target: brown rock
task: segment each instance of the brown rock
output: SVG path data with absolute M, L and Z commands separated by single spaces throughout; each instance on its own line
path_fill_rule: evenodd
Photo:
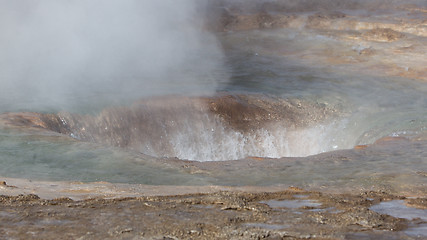
M 356 145 L 354 148 L 354 149 L 359 150 L 360 149 L 364 149 L 368 147 L 368 145 Z

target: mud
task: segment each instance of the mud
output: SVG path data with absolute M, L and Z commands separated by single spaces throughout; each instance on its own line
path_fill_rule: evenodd
M 317 192 L 309 192 L 299 189 L 289 189 L 281 192 L 249 192 L 221 191 L 208 194 L 193 194 L 170 196 L 155 196 L 108 199 L 98 198 L 76 201 L 66 198 L 47 200 L 41 199 L 36 195 L 0 196 L 0 233 L 3 238 L 10 239 L 142 239 L 292 239 L 346 239 L 357 233 L 374 234 L 381 230 L 382 236 L 411 238 L 400 232 L 408 227 L 410 221 L 376 213 L 368 208 L 381 201 L 404 198 L 381 192 L 366 192 L 359 194 L 328 194 Z M 268 201 L 273 200 L 301 201 L 303 199 L 319 203 L 315 206 L 302 206 L 297 208 L 269 206 Z

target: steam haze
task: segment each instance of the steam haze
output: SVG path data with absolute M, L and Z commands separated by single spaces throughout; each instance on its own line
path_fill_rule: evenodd
M 211 93 L 215 90 L 216 82 L 227 78 L 222 68 L 223 54 L 214 36 L 203 30 L 202 17 L 206 2 L 198 0 L 173 0 L 151 1 L 127 0 L 20 0 L 16 1 L 0 0 L 0 90 L 1 98 L 0 111 L 16 99 L 26 98 L 28 106 L 19 106 L 25 109 L 30 105 L 65 106 L 73 103 L 73 97 L 80 100 L 91 93 L 114 93 L 120 95 L 139 97 L 160 94 L 174 94 L 184 92 L 196 92 Z

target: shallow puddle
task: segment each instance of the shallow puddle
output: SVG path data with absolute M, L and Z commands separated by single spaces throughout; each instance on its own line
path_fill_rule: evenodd
M 410 228 L 404 231 L 407 235 L 414 237 L 421 238 L 427 238 L 427 224 L 423 224 L 413 227 Z
M 297 194 L 292 196 L 295 198 L 301 199 L 304 198 L 308 198 L 309 196 L 310 195 L 301 194 Z
M 308 211 L 315 212 L 324 212 L 335 213 L 339 213 L 343 212 L 339 210 L 334 207 L 330 207 L 328 208 L 321 209 L 315 208 L 316 209 L 311 209 Z
M 393 200 L 395 201 L 382 202 L 378 204 L 371 207 L 370 209 L 378 213 L 390 215 L 394 217 L 403 218 L 410 220 L 420 220 L 424 222 L 427 221 L 427 210 L 408 207 L 404 204 L 406 203 L 402 200 Z M 427 237 L 427 224 L 411 224 L 409 228 L 403 232 L 409 236 L 418 237 Z
M 426 221 L 427 221 L 427 210 L 407 207 L 404 201 L 402 200 L 393 200 L 395 201 L 382 202 L 378 204 L 371 207 L 370 210 L 383 214 L 391 215 L 391 216 L 395 217 L 409 219 L 407 220 L 420 219 Z

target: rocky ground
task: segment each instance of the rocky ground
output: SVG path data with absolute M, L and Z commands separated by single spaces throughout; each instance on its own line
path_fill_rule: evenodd
M 205 194 L 201 193 L 170 196 L 151 196 L 108 199 L 95 197 L 91 199 L 75 201 L 69 198 L 58 198 L 50 200 L 41 199 L 36 195 L 0 196 L 0 235 L 5 239 L 172 239 L 340 239 L 358 239 L 363 238 L 390 239 L 413 239 L 400 231 L 425 223 L 421 220 L 410 221 L 374 212 L 369 207 L 382 201 L 405 198 L 382 192 L 365 192 L 358 194 L 330 194 L 306 191 L 296 188 L 291 188 L 280 192 L 220 191 Z M 426 199 L 409 199 L 408 204 L 426 208 Z

